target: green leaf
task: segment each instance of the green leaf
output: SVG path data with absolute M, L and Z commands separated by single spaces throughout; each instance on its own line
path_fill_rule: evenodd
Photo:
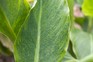
M 93 54 L 90 55 L 81 60 L 81 62 L 93 62 Z
M 63 60 L 65 61 L 63 62 L 92 62 L 93 61 L 92 57 L 93 59 L 93 35 L 90 34 L 82 31 L 83 30 L 73 29 L 72 30 L 70 34 L 70 37 L 72 42 L 73 48 L 73 52 L 75 53 L 76 57 L 77 58 L 73 57 L 71 57 L 73 56 L 69 53 L 66 54 Z
M 93 18 L 93 0 L 84 0 L 82 7 L 82 9 L 83 13 L 87 16 L 92 16 Z
M 13 29 L 16 34 L 18 34 L 19 30 L 21 26 L 24 22 L 29 13 L 30 9 L 31 9 L 30 6 L 26 0 L 19 0 L 20 2 L 19 1 L 20 5 L 19 8 L 20 6 L 19 11 L 17 17 L 14 21 L 13 25 Z M 14 1 L 15 0 L 13 0 L 13 1 Z
M 28 15 L 30 8 L 30 7 L 27 1 L 25 0 L 0 0 L 0 31 L 6 35 L 14 42 L 14 41 L 19 30 L 21 26 L 24 22 L 26 18 L 27 14 Z
M 65 60 L 62 62 L 93 62 L 93 35 L 88 33 L 81 30 L 76 29 L 72 29 L 70 34 L 70 38 L 72 42 L 73 47 L 73 51 L 76 56 L 76 57 L 77 58 L 73 57 L 68 51 L 64 58 L 63 60 Z
M 92 35 L 87 33 L 80 30 L 75 29 L 71 31 L 71 37 L 70 35 L 71 39 L 71 40 L 73 44 L 73 50 L 77 57 L 77 59 L 81 59 L 93 53 L 93 36 Z
M 62 62 L 93 62 L 93 54 L 90 55 L 80 60 L 76 59 L 70 55 L 71 54 L 67 52 Z
M 28 18 L 25 22 L 20 31 L 14 46 L 14 51 L 15 61 L 18 62 L 61 62 L 62 58 L 63 58 L 65 53 L 67 49 L 68 43 L 68 36 L 70 20 L 69 13 L 69 9 L 68 5 L 67 0 L 37 0 L 36 6 L 32 9 Z
M 14 40 L 16 37 L 14 32 L 11 27 L 9 23 L 2 10 L 0 8 L 0 31 L 6 35 L 12 40 L 10 41 L 14 41 Z
M 77 60 L 73 57 L 71 55 L 68 51 L 62 61 L 63 62 L 77 62 Z

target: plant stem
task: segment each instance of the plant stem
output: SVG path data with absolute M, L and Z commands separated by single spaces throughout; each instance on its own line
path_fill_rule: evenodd
M 88 29 L 89 34 L 92 30 L 93 24 L 93 18 L 91 17 L 89 18 Z

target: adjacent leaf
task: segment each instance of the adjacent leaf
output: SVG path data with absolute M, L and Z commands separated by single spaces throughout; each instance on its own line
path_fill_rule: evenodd
M 75 57 L 71 57 L 73 56 L 69 53 L 66 54 L 63 62 L 93 62 L 93 36 L 91 34 L 81 31 L 83 30 L 73 29 L 70 34 L 70 36 L 73 46 L 73 50 L 76 56 L 76 59 Z
M 67 0 L 37 0 L 36 6 L 32 9 L 28 18 L 25 22 L 20 31 L 14 46 L 14 51 L 15 61 L 18 62 L 61 62 L 62 58 L 63 58 L 65 53 L 67 49 L 68 41 L 68 34 L 70 21 L 69 16 L 69 9 L 68 5 Z
M 19 0 L 20 6 L 19 7 L 19 11 L 17 17 L 14 21 L 13 26 L 14 32 L 17 34 L 18 33 L 21 26 L 24 22 L 29 13 L 30 9 L 31 9 L 30 6 L 26 0 Z M 15 0 L 13 0 L 13 1 L 14 1 Z
M 87 16 L 93 16 L 93 0 L 84 0 L 82 7 L 82 9 L 83 13 Z
M 0 0 L 0 31 L 6 35 L 13 41 L 14 41 L 19 30 L 21 26 L 25 20 L 26 17 L 29 12 L 30 8 L 30 7 L 27 1 L 25 0 Z
M 64 58 L 62 62 L 93 62 L 93 54 L 90 55 L 80 60 L 78 59 L 76 59 L 73 57 L 68 53 L 67 53 Z
M 81 60 L 81 62 L 93 62 L 93 54 L 90 55 Z
M 14 40 L 16 37 L 14 32 L 11 27 L 9 23 L 2 10 L 0 8 L 0 31 L 4 33 L 6 35 L 12 40 L 10 41 L 14 41 Z
M 93 36 L 92 35 L 82 31 L 78 30 L 72 30 L 71 34 L 70 38 L 71 36 L 71 40 L 73 44 L 73 48 L 76 55 L 78 59 L 81 59 L 93 53 Z
M 73 58 L 69 52 L 67 52 L 63 60 L 61 61 L 64 62 L 77 62 L 77 61 L 74 57 Z

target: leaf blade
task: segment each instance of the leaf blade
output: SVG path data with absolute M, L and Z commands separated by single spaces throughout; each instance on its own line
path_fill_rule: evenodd
M 0 7 L 0 22 L 1 26 L 0 27 L 0 31 L 4 33 L 6 35 L 11 39 L 11 42 L 12 40 L 13 42 L 16 37 L 14 32 L 11 27 L 9 23 L 2 10 L 1 9 Z M 3 22 L 3 23 L 2 24 L 2 22 Z
M 1 12 L 0 16 L 1 20 L 0 18 L 1 27 L 0 25 L 0 31 L 6 35 L 10 38 L 12 42 L 14 42 L 16 38 L 16 36 L 21 26 L 25 20 L 25 19 L 29 12 L 30 8 L 29 4 L 28 3 L 26 0 L 0 0 L 0 14 Z
M 59 62 L 61 61 L 63 57 L 65 52 L 66 52 L 68 43 L 68 38 L 69 22 L 70 22 L 69 15 L 69 11 L 68 7 L 67 2 L 66 0 L 55 0 L 57 1 L 51 0 L 38 0 L 36 6 L 32 9 L 27 21 L 26 21 L 21 30 L 19 33 L 19 34 L 15 43 L 15 56 L 16 62 L 32 62 L 30 61 L 35 62 Z M 24 48 L 21 47 L 24 46 Z M 27 52 L 27 53 L 24 52 L 28 51 Z M 56 5 L 53 4 L 55 3 Z
M 80 30 L 74 29 L 73 31 L 72 29 L 71 36 L 71 40 L 73 44 L 74 48 L 73 46 L 73 49 L 78 59 L 82 59 L 87 56 L 93 53 L 93 52 L 92 48 L 93 49 L 92 45 L 93 47 L 93 42 L 92 37 L 93 39 L 92 35 L 87 33 Z M 82 47 L 82 48 L 81 49 L 81 47 Z M 82 54 L 82 52 L 83 52 L 83 53 Z

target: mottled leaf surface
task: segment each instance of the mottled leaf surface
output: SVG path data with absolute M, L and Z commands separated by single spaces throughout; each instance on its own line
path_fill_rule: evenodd
M 16 41 L 14 46 L 14 50 L 15 52 L 14 51 L 15 61 L 18 62 L 61 62 L 67 49 L 68 39 L 69 25 L 70 24 L 69 9 L 68 5 L 67 0 L 37 0 L 36 6 L 32 9 L 27 20 L 26 20 L 19 33 Z

